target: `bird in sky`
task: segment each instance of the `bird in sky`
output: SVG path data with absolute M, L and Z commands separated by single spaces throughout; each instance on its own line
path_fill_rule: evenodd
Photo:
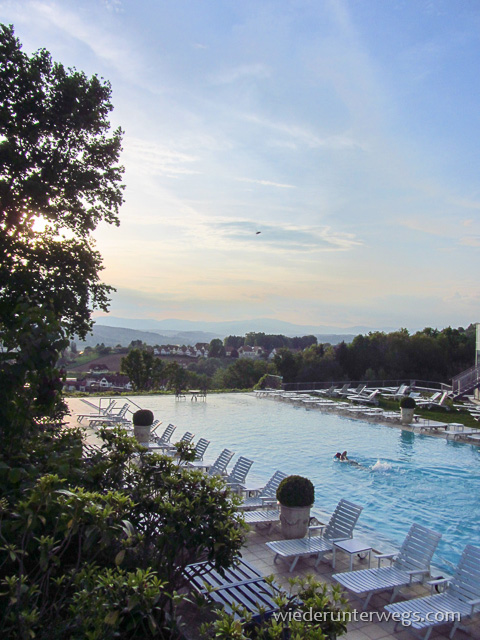
M 261 231 L 256 231 L 256 235 L 261 234 Z

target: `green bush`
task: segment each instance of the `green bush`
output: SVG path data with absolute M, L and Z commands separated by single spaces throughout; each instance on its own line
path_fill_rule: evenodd
M 405 396 L 407 397 L 402 398 L 400 402 L 400 407 L 403 408 L 409 409 L 413 409 L 417 406 L 416 405 L 415 399 L 409 396 Z
M 314 491 L 314 487 L 311 481 L 307 478 L 296 475 L 291 475 L 284 479 L 283 479 L 278 488 L 276 494 L 277 500 L 283 505 L 289 507 L 301 507 L 313 505 L 315 498 Z
M 283 619 L 281 622 L 276 616 L 266 617 L 256 621 L 252 621 L 252 615 L 240 607 L 234 611 L 241 616 L 241 620 L 223 610 L 218 613 L 218 619 L 210 624 L 203 624 L 200 630 L 204 639 L 213 638 L 220 640 L 245 640 L 249 638 L 253 640 L 283 640 L 287 638 L 298 640 L 334 640 L 347 632 L 347 624 L 351 618 L 351 611 L 339 585 L 329 585 L 320 582 L 314 577 L 310 575 L 305 577 L 289 578 L 289 590 L 272 588 L 273 598 Z M 265 580 L 273 585 L 273 576 Z
M 153 424 L 154 418 L 152 411 L 143 409 L 136 411 L 133 415 L 133 424 L 136 426 L 149 426 Z

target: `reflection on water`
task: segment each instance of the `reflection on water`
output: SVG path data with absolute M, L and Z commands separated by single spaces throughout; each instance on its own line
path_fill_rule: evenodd
M 364 506 L 358 526 L 373 530 L 382 538 L 397 546 L 402 541 L 412 522 L 416 521 L 443 534 L 434 563 L 448 569 L 457 562 L 466 543 L 480 544 L 478 525 L 480 518 L 480 456 L 476 447 L 318 411 L 295 407 L 278 400 L 260 399 L 248 394 L 209 395 L 206 402 L 177 401 L 171 396 L 155 396 L 132 398 L 139 404 L 154 411 L 155 415 L 166 425 L 171 422 L 178 426 L 176 433 L 178 440 L 188 429 L 196 434 L 195 440 L 203 436 L 211 440 L 207 460 L 213 460 L 225 446 L 236 452 L 232 465 L 239 454 L 255 460 L 249 478 L 249 486 L 260 486 L 276 469 L 309 477 L 315 485 L 317 508 L 331 513 L 340 498 L 345 497 Z M 342 464 L 334 460 L 335 452 L 345 450 L 358 465 Z

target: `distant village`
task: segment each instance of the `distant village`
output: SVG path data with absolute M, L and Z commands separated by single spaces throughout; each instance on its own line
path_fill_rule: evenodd
M 77 379 L 68 376 L 63 390 L 73 392 L 86 392 L 91 393 L 108 391 L 115 392 L 132 391 L 132 386 L 128 377 L 112 370 L 106 363 L 96 361 L 86 373 L 79 374 Z M 209 358 L 209 343 L 197 343 L 191 346 L 167 345 L 158 345 L 153 348 L 153 354 L 160 358 L 175 358 L 184 369 L 188 367 L 186 359 Z M 276 352 L 275 348 L 269 351 L 260 346 L 243 345 L 238 348 L 230 346 L 225 346 L 225 358 L 265 359 L 273 360 Z M 111 354 L 127 352 L 125 348 L 111 348 Z

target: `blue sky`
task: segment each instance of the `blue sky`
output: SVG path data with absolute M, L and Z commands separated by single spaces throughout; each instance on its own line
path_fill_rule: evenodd
M 110 80 L 113 90 L 112 124 L 124 128 L 125 199 L 119 229 L 101 225 L 94 234 L 105 265 L 103 279 L 117 288 L 110 310 L 113 316 L 164 319 L 227 320 L 269 317 L 307 325 L 390 327 L 463 326 L 480 320 L 479 252 L 480 248 L 480 5 L 477 0 L 241 0 L 0 0 L 0 21 L 13 24 L 27 53 L 45 46 L 56 60 Z

